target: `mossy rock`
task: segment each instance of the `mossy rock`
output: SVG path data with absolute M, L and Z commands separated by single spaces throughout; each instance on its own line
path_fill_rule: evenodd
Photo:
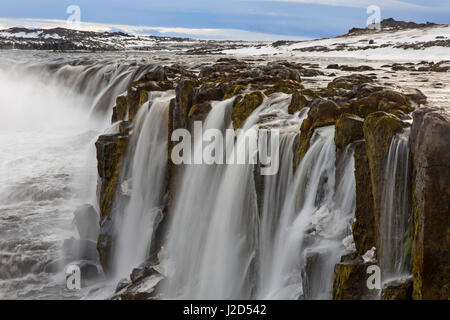
M 206 117 L 206 116 L 212 108 L 210 103 L 208 101 L 204 101 L 204 102 L 199 104 L 195 104 L 190 110 L 188 117 L 192 120 L 196 120 L 200 117 L 202 118 Z
M 363 128 L 367 154 L 369 165 L 371 180 L 371 184 L 374 200 L 375 224 L 375 230 L 378 230 L 381 204 L 382 198 L 382 193 L 384 186 L 384 174 L 385 164 L 393 136 L 407 126 L 409 125 L 395 116 L 381 111 L 379 111 L 369 115 L 365 120 Z M 378 237 L 376 233 L 377 239 L 376 243 L 378 244 Z
M 180 118 L 180 124 L 182 128 L 187 128 L 188 122 L 188 117 L 193 101 L 193 97 L 194 89 L 197 85 L 197 81 L 186 79 L 182 79 L 179 83 L 176 89 L 176 107 L 178 110 Z
M 366 150 L 366 144 L 364 140 L 359 140 L 353 143 L 354 153 L 356 194 L 355 205 L 355 221 L 352 226 L 352 231 L 356 249 L 359 255 L 364 255 L 367 251 L 376 246 L 376 238 L 375 219 L 373 195 L 371 185 L 371 179 L 369 165 Z
M 321 127 L 335 124 L 341 113 L 342 112 L 340 108 L 336 103 L 331 100 L 315 99 L 311 104 L 312 106 L 309 111 L 306 119 L 302 122 L 299 146 L 297 150 L 297 165 L 301 162 L 309 147 L 310 140 L 313 134 L 315 129 Z
M 400 111 L 406 114 L 411 112 L 415 110 L 408 100 L 406 96 L 398 92 L 390 90 L 381 90 L 372 93 L 369 95 L 360 99 L 353 101 L 346 112 L 350 113 L 355 114 L 361 117 L 367 117 L 368 115 L 377 111 L 383 111 L 393 113 L 397 111 Z
M 374 296 L 375 292 L 370 292 L 367 286 L 367 280 L 369 276 L 367 273 L 367 269 L 370 265 L 370 263 L 365 263 L 362 258 L 358 257 L 353 260 L 342 262 L 335 265 L 334 271 L 333 292 L 333 300 L 357 300 L 368 299 Z
M 276 92 L 280 92 L 288 94 L 292 94 L 298 90 L 304 89 L 304 87 L 300 82 L 292 80 L 284 80 L 286 81 L 281 81 L 275 82 L 273 86 L 265 90 L 264 93 L 267 96 L 271 94 Z
M 116 102 L 115 111 L 116 117 L 115 121 L 113 120 L 112 122 L 115 122 L 121 120 L 125 120 L 127 115 L 128 107 L 128 100 L 126 95 L 121 95 L 116 98 Z
M 328 84 L 328 88 L 332 88 L 337 89 L 339 88 L 349 90 L 353 89 L 354 87 L 364 83 L 369 83 L 373 82 L 373 78 L 365 75 L 359 74 L 353 74 L 355 75 L 344 76 L 338 77 L 334 79 Z
M 339 153 L 344 150 L 345 147 L 352 142 L 363 138 L 364 134 L 363 131 L 363 127 L 364 119 L 361 118 L 355 115 L 347 114 L 342 114 L 336 122 L 335 127 L 335 143 L 338 154 Z
M 246 95 L 241 99 L 237 98 L 231 115 L 233 126 L 235 130 L 240 129 L 244 125 L 245 121 L 255 109 L 259 107 L 263 102 L 264 98 L 262 93 L 259 91 L 257 91 Z
M 292 94 L 291 101 L 288 107 L 288 112 L 289 114 L 293 114 L 301 110 L 308 105 L 309 102 L 305 96 L 298 92 L 296 92 Z
M 203 83 L 201 87 L 196 87 L 193 92 L 193 104 L 200 104 L 204 102 L 215 101 L 219 101 L 223 99 L 227 88 L 227 84 L 222 83 L 218 83 L 211 86 L 205 86 Z
M 411 129 L 410 140 L 413 168 L 413 207 L 414 225 L 413 248 L 413 278 L 414 284 L 413 299 L 434 300 L 450 300 L 450 150 L 449 146 L 450 136 L 450 115 L 446 111 L 427 108 L 423 108 L 413 113 L 413 124 Z
M 241 93 L 241 92 L 246 90 L 246 86 L 238 84 L 233 86 L 232 86 L 228 88 L 223 99 L 224 100 L 228 99 L 237 95 Z
M 388 283 L 383 287 L 381 295 L 381 300 L 412 300 L 413 282 L 412 277 L 407 279 L 394 281 Z
M 100 261 L 105 272 L 110 271 L 112 237 L 111 233 L 112 225 L 111 215 L 115 204 L 114 202 L 119 179 L 120 171 L 122 167 L 123 161 L 129 142 L 129 137 L 117 134 L 101 135 L 96 143 L 98 166 L 98 171 L 101 183 L 99 198 L 100 214 L 100 221 L 101 231 L 97 243 L 97 248 L 99 253 Z
M 146 90 L 142 89 L 138 89 L 134 87 L 132 87 L 128 89 L 127 99 L 128 115 L 128 120 L 132 122 L 139 109 L 147 100 L 148 102 L 148 93 Z

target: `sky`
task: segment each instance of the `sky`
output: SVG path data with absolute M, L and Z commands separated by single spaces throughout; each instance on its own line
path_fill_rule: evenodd
M 367 7 L 376 4 L 380 9 L 381 19 L 392 17 L 398 20 L 421 22 L 450 23 L 450 0 L 221 0 L 68 0 L 0 0 L 0 27 L 5 28 L 14 26 L 37 27 L 45 27 L 64 26 L 68 17 L 67 8 L 72 5 L 79 6 L 82 25 L 83 29 L 104 31 L 113 30 L 121 30 L 131 33 L 142 33 L 171 36 L 184 36 L 203 39 L 286 40 L 329 37 L 345 34 L 351 27 L 364 27 L 368 18 Z

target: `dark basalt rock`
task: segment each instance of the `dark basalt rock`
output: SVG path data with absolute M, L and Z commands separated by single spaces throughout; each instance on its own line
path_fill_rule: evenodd
M 371 184 L 374 201 L 375 223 L 375 230 L 379 230 L 379 221 L 382 196 L 382 192 L 384 185 L 384 168 L 392 139 L 395 134 L 400 131 L 408 125 L 394 115 L 380 111 L 370 114 L 365 120 L 363 128 L 367 154 L 368 161 L 370 170 Z M 377 242 L 378 245 L 378 234 L 376 233 Z
M 308 113 L 307 117 L 303 122 L 301 126 L 300 142 L 299 146 L 297 150 L 298 161 L 297 165 L 301 161 L 307 150 L 308 149 L 310 140 L 313 134 L 315 129 L 321 127 L 334 124 L 341 114 L 342 110 L 335 102 L 331 100 L 327 100 L 318 98 L 311 102 L 311 107 Z
M 442 110 L 430 109 L 423 109 L 413 113 L 413 124 L 411 130 L 410 140 L 413 163 L 414 234 L 413 265 L 414 292 L 413 299 L 440 299 L 447 300 L 450 296 L 450 168 L 450 117 L 448 113 Z
M 361 118 L 355 115 L 346 114 L 342 114 L 336 122 L 335 127 L 335 142 L 337 154 L 337 158 L 347 145 L 356 140 L 362 139 L 364 135 L 363 131 L 363 127 L 364 119 Z
M 399 280 L 392 281 L 388 283 L 383 287 L 381 295 L 381 300 L 412 300 L 413 282 L 412 276 L 410 278 Z
M 369 266 L 375 264 L 373 263 L 366 262 L 359 256 L 351 260 L 347 258 L 335 265 L 334 273 L 333 294 L 333 300 L 360 300 L 375 299 L 378 293 L 378 290 L 369 290 L 367 286 L 367 281 L 368 277 L 367 270 Z
M 305 96 L 298 92 L 296 92 L 292 94 L 292 96 L 291 101 L 288 107 L 288 110 L 289 114 L 293 114 L 301 110 L 308 105 L 309 101 L 308 100 Z
M 242 128 L 243 125 L 248 117 L 258 106 L 262 104 L 263 100 L 263 94 L 258 91 L 250 94 L 245 95 L 242 99 L 236 99 L 231 116 L 233 122 L 233 126 L 235 130 Z

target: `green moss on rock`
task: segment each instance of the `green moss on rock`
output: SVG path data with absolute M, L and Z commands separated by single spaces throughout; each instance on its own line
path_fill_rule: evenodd
M 208 101 L 202 102 L 204 103 L 194 105 L 191 109 L 188 116 L 190 120 L 191 119 L 201 117 L 203 117 L 207 115 L 211 109 L 211 105 Z
M 297 165 L 301 162 L 309 147 L 310 140 L 313 134 L 315 129 L 321 127 L 334 124 L 341 114 L 341 110 L 338 105 L 334 102 L 330 100 L 324 100 L 318 99 L 312 102 L 312 106 L 309 110 L 307 118 L 303 122 L 301 126 L 301 130 L 299 146 L 297 150 Z
M 294 92 L 292 95 L 291 101 L 288 107 L 288 112 L 289 114 L 293 114 L 301 110 L 305 107 L 307 106 L 308 102 L 309 102 L 305 96 L 298 92 Z
M 364 140 L 360 140 L 353 143 L 354 150 L 355 170 L 356 198 L 355 215 L 355 221 L 352 226 L 353 237 L 358 254 L 362 255 L 372 248 L 376 246 L 375 227 L 375 219 L 373 195 L 371 185 L 371 179 L 369 165 L 366 150 L 366 144 Z
M 233 126 L 235 130 L 242 128 L 245 121 L 255 109 L 261 105 L 264 99 L 263 94 L 258 91 L 245 95 L 241 100 L 237 98 L 231 115 Z
M 246 90 L 246 86 L 238 84 L 233 86 L 232 86 L 228 88 L 223 99 L 224 100 L 228 99 L 237 95 L 241 93 L 241 92 Z
M 352 142 L 363 138 L 364 134 L 363 131 L 363 127 L 364 119 L 354 115 L 346 114 L 342 114 L 336 122 L 335 127 L 335 143 L 336 149 L 338 154 L 343 151 L 346 146 Z
M 264 93 L 267 96 L 273 93 L 278 92 L 289 94 L 296 92 L 298 90 L 304 89 L 304 87 L 300 82 L 292 80 L 283 80 L 285 81 L 281 81 L 275 82 L 273 86 L 265 90 Z
M 413 283 L 412 278 L 402 280 L 394 281 L 387 284 L 385 286 L 382 290 L 381 296 L 381 300 L 412 300 Z
M 367 287 L 367 280 L 368 278 L 367 269 L 370 265 L 369 263 L 365 263 L 362 258 L 358 257 L 353 260 L 342 262 L 335 265 L 334 271 L 333 292 L 333 300 L 358 300 L 367 299 L 375 293 L 371 293 Z

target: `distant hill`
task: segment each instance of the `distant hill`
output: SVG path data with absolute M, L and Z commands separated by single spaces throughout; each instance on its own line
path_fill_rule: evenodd
M 423 24 L 412 22 L 399 21 L 392 18 L 388 18 L 381 21 L 380 25 L 382 30 L 398 30 L 418 28 L 424 28 L 431 27 L 439 25 L 434 23 L 428 22 Z M 348 35 L 362 34 L 374 32 L 375 30 L 369 27 L 365 28 L 353 28 L 349 30 Z
M 169 37 L 163 37 L 147 35 L 132 35 L 122 32 L 103 32 L 81 31 L 63 28 L 41 29 L 29 29 L 21 27 L 14 27 L 0 31 L 0 49 L 21 49 L 44 50 L 106 50 L 110 51 L 130 49 L 135 50 L 144 50 L 150 47 L 155 47 L 158 43 L 165 42 L 177 42 L 190 41 L 190 39 Z

